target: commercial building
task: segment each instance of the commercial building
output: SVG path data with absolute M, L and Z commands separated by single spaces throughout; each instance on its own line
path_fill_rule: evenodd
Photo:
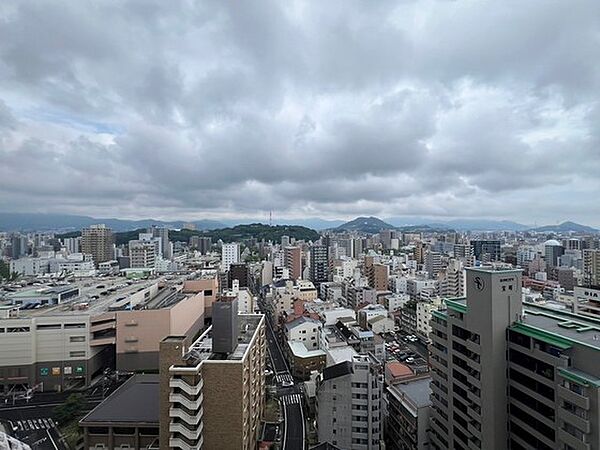
M 600 355 L 600 320 L 586 316 L 522 303 L 520 270 L 467 269 L 467 295 L 465 299 L 446 300 L 447 312 L 434 311 L 431 324 L 432 402 L 430 439 L 432 448 L 483 449 L 595 449 L 600 441 L 599 429 L 600 367 L 597 362 Z
M 252 314 L 238 315 L 236 302 L 218 301 L 213 304 L 213 325 L 188 347 L 180 336 L 169 336 L 161 342 L 160 367 L 160 449 L 171 448 L 189 450 L 198 448 L 232 450 L 250 450 L 255 448 L 265 404 L 265 387 L 264 380 L 266 348 L 264 316 Z
M 313 245 L 310 249 L 309 279 L 318 287 L 320 283 L 329 281 L 329 264 L 328 247 L 324 245 Z
M 82 230 L 81 243 L 81 252 L 85 254 L 90 254 L 96 266 L 102 262 L 112 260 L 114 255 L 113 249 L 114 241 L 114 235 L 111 229 L 102 224 L 91 226 Z
M 317 390 L 317 429 L 319 442 L 329 442 L 342 448 L 352 450 L 364 450 L 379 449 L 382 438 L 382 400 L 383 378 L 378 374 L 379 362 L 366 355 L 357 355 L 352 357 L 351 361 L 345 361 L 324 369 Z
M 37 309 L 11 305 L 0 306 L 0 391 L 36 389 L 42 391 L 58 391 L 88 385 L 94 376 L 106 368 L 114 368 L 125 371 L 156 370 L 158 366 L 159 343 L 165 337 L 175 333 L 191 341 L 204 327 L 204 293 L 182 294 L 179 287 L 159 288 L 156 282 L 132 288 L 124 295 L 104 301 L 98 299 L 92 307 L 86 302 L 72 303 L 66 309 L 60 304 Z
M 300 247 L 292 246 L 288 246 L 284 248 L 284 265 L 289 271 L 289 276 L 292 280 L 296 280 L 302 277 L 302 252 Z
M 500 261 L 501 257 L 501 242 L 498 240 L 473 240 L 470 242 L 473 249 L 473 254 L 478 261 L 490 262 L 495 261 Z
M 60 391 L 89 384 L 93 376 L 111 365 L 111 355 L 106 353 L 102 347 L 92 346 L 90 342 L 90 334 L 91 324 L 89 315 L 85 314 L 65 316 L 53 316 L 30 318 L 18 317 L 18 310 L 13 307 L 3 307 L 0 311 L 2 315 L 0 319 L 0 392 L 23 391 L 34 388 L 40 391 Z

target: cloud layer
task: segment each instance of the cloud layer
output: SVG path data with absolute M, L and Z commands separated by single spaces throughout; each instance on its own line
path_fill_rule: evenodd
M 259 216 L 272 209 L 280 216 L 350 217 L 360 214 L 509 218 L 529 223 L 574 219 L 600 226 L 600 103 L 600 3 L 596 1 L 400 2 L 338 2 L 262 1 L 257 2 L 185 1 L 44 2 L 13 0 L 0 4 L 0 211 L 65 212 L 127 217 L 186 218 Z

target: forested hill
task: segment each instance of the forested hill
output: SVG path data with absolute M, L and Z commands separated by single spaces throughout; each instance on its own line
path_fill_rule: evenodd
M 185 229 L 169 231 L 169 237 L 171 241 L 177 241 L 188 242 L 191 236 L 200 236 L 211 237 L 214 243 L 220 239 L 225 242 L 231 242 L 254 238 L 260 240 L 279 242 L 282 236 L 286 235 L 297 240 L 314 241 L 318 240 L 320 235 L 317 231 L 306 227 L 295 225 L 279 225 L 271 226 L 259 223 L 254 223 L 207 231 L 189 230 Z M 146 231 L 145 227 L 140 229 L 115 233 L 115 239 L 117 246 L 138 238 L 138 234 Z M 82 235 L 80 232 L 74 232 L 58 235 L 58 238 L 74 237 Z

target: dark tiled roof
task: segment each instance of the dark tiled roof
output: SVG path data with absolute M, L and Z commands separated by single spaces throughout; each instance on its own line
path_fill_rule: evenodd
M 340 363 L 326 368 L 325 368 L 323 372 L 323 381 L 339 377 L 353 373 L 352 364 L 350 361 L 344 361 Z
M 138 374 L 133 376 L 128 380 L 79 422 L 84 425 L 90 423 L 105 422 L 128 423 L 136 423 L 159 424 L 159 376 L 154 374 Z

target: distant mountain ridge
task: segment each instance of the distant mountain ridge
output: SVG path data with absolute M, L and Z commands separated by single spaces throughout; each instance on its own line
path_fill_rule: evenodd
M 212 220 L 184 221 L 179 220 L 170 222 L 152 219 L 134 220 L 107 218 L 95 218 L 87 216 L 74 215 L 54 214 L 22 213 L 0 213 L 0 231 L 66 231 L 77 230 L 95 224 L 103 223 L 115 231 L 126 231 L 149 227 L 153 225 L 162 226 L 166 226 L 172 228 L 182 228 L 185 223 L 193 223 L 200 230 L 223 228 L 228 227 L 224 223 Z
M 569 221 L 567 221 L 557 225 L 548 225 L 540 227 L 530 229 L 530 231 L 539 232 L 547 232 L 566 233 L 570 232 L 581 233 L 597 233 L 600 231 L 598 229 L 588 226 Z

